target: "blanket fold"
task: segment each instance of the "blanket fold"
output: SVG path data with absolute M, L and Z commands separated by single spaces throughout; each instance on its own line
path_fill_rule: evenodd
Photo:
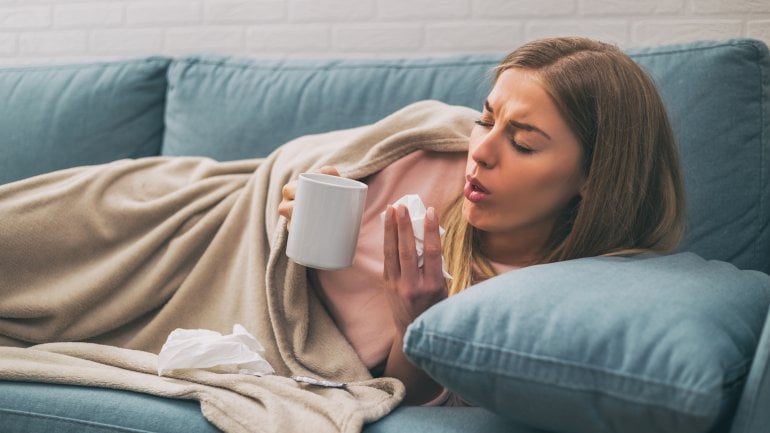
M 478 112 L 433 101 L 415 103 L 372 125 L 299 138 L 282 146 L 266 158 L 221 163 L 205 158 L 154 157 L 64 170 L 0 186 L 0 346 L 0 379 L 51 382 L 133 390 L 162 396 L 200 400 L 203 415 L 224 432 L 298 431 L 310 423 L 320 431 L 353 432 L 390 412 L 403 396 L 403 386 L 393 378 L 372 379 L 309 286 L 305 269 L 285 257 L 286 221 L 276 213 L 283 185 L 301 173 L 325 165 L 336 165 L 344 177 L 365 178 L 408 153 L 418 149 L 453 152 L 467 150 L 468 134 Z M 171 378 L 156 376 L 157 353 L 170 332 L 177 328 L 203 328 L 228 333 L 234 323 L 242 323 L 266 348 L 265 357 L 278 374 L 261 378 L 196 370 L 176 371 Z M 332 389 L 299 384 L 287 377 L 296 374 L 349 383 L 346 389 Z

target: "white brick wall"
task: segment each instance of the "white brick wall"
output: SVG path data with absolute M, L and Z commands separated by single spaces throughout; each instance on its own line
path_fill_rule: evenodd
M 753 37 L 770 44 L 770 0 L 0 0 L 0 64 L 79 61 L 93 59 L 109 59 L 153 54 L 176 55 L 205 52 L 251 56 L 288 57 L 379 57 L 437 55 L 464 52 L 504 52 L 521 43 L 538 37 L 573 34 L 603 39 L 625 47 L 684 42 L 699 39 L 723 39 L 737 37 Z

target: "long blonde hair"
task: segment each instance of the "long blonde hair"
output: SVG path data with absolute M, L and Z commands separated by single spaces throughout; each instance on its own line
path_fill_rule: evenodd
M 685 214 L 683 179 L 674 136 L 665 108 L 652 80 L 635 62 L 615 46 L 584 38 L 550 38 L 529 42 L 506 56 L 496 69 L 495 83 L 504 70 L 518 68 L 534 71 L 582 146 L 585 181 L 581 196 L 568 205 L 554 229 L 538 263 L 547 263 L 592 256 L 634 253 L 644 251 L 668 252 L 677 246 L 683 234 Z M 448 270 L 454 277 L 450 282 L 450 296 L 478 281 L 494 276 L 494 270 L 481 251 L 479 232 L 464 219 L 462 212 L 462 195 L 447 213 L 444 220 L 447 230 L 444 240 L 444 249 Z

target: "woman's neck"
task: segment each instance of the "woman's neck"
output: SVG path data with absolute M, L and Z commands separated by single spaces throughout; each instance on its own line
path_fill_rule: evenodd
M 481 232 L 481 250 L 484 256 L 490 261 L 510 266 L 523 267 L 538 263 L 541 259 L 547 240 L 542 234 L 530 232 L 520 233 L 509 233 L 503 234 L 497 233 Z

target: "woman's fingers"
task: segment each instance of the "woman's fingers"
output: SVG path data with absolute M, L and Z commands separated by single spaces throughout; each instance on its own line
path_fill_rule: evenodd
M 339 171 L 333 166 L 322 166 L 318 171 L 323 174 L 331 175 L 336 176 L 340 176 Z
M 416 246 L 410 217 L 407 209 L 402 205 L 395 207 L 389 205 L 385 211 L 384 234 L 384 270 L 386 279 L 395 280 L 418 281 L 417 260 Z
M 279 204 L 278 209 L 279 215 L 283 216 L 291 221 L 297 184 L 295 180 L 286 184 L 282 189 L 282 200 Z
M 294 200 L 296 195 L 297 181 L 291 181 L 283 186 L 282 191 L 282 196 L 284 200 Z
M 410 216 L 407 208 L 403 205 L 399 205 L 396 209 L 397 219 L 397 223 L 399 259 L 401 273 L 401 277 L 407 281 L 419 282 L 418 263 L 414 233 Z
M 400 268 L 398 246 L 398 238 L 396 214 L 396 209 L 392 206 L 388 205 L 385 212 L 384 231 L 384 277 L 386 281 L 397 281 L 400 277 Z
M 290 228 L 291 220 L 293 212 L 294 202 L 296 197 L 297 185 L 297 181 L 295 180 L 284 185 L 282 189 L 282 200 L 279 204 L 278 209 L 279 215 L 284 216 L 287 220 L 287 228 Z M 324 166 L 314 170 L 316 172 L 336 176 L 340 175 L 338 170 L 332 166 Z
M 424 225 L 423 258 L 423 267 L 424 271 L 423 278 L 434 285 L 439 286 L 443 285 L 442 259 L 441 240 L 438 221 L 438 216 L 434 208 L 430 207 L 427 210 Z
M 384 249 L 386 277 L 397 278 L 403 278 L 407 280 L 418 281 L 419 276 L 417 251 L 411 219 L 407 209 L 403 206 L 395 207 L 389 205 L 385 212 L 385 228 Z M 431 283 L 438 284 L 443 283 L 441 240 L 437 215 L 434 208 L 430 207 L 427 211 L 424 226 L 423 259 L 424 278 L 429 278 Z
M 293 201 L 287 201 L 285 200 L 280 203 L 278 207 L 279 215 L 286 217 L 287 219 L 291 219 L 291 218 L 293 211 L 294 202 Z

